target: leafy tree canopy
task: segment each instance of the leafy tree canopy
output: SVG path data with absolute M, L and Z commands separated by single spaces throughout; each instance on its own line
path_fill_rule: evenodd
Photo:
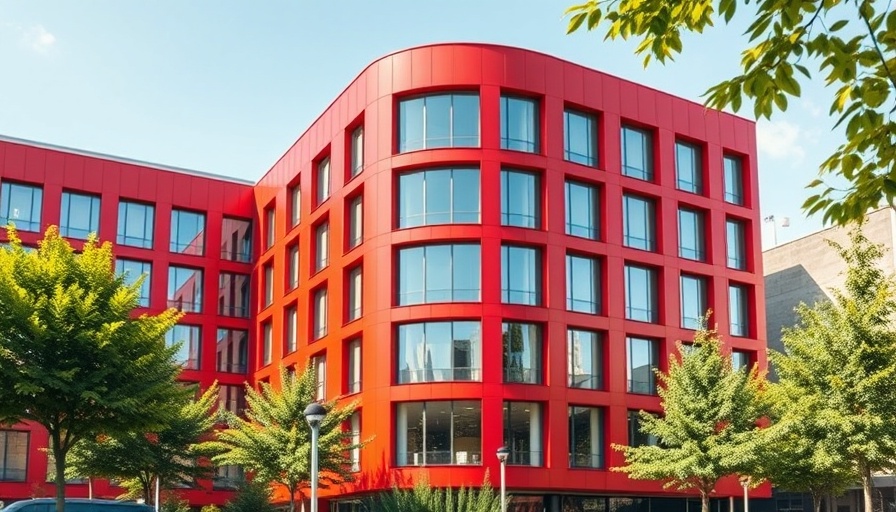
M 644 56 L 645 67 L 652 58 L 664 62 L 682 51 L 682 32 L 701 32 L 718 22 L 729 23 L 739 9 L 753 8 L 753 20 L 747 31 L 749 44 L 742 52 L 741 73 L 709 88 L 706 94 L 707 106 L 721 109 L 727 107 L 738 113 L 745 98 L 753 103 L 754 116 L 770 118 L 775 111 L 786 111 L 789 99 L 800 96 L 802 81 L 820 79 L 831 91 L 830 114 L 838 116 L 834 126 L 844 127 L 845 140 L 821 165 L 819 178 L 807 186 L 815 191 L 802 205 L 808 213 L 823 212 L 823 220 L 841 223 L 860 218 L 871 208 L 883 202 L 893 206 L 896 199 L 896 124 L 892 117 L 896 88 L 896 12 L 889 9 L 889 2 L 870 0 L 845 1 L 741 0 L 590 0 L 569 8 L 569 33 L 583 28 L 596 31 L 602 24 L 606 26 L 605 39 L 635 38 L 640 41 L 635 53 Z M 839 176 L 849 184 L 844 189 L 825 181 L 825 176 Z
M 658 391 L 665 414 L 657 417 L 641 411 L 641 432 L 656 437 L 658 444 L 637 446 L 613 445 L 625 454 L 626 465 L 610 469 L 626 473 L 633 479 L 664 480 L 666 487 L 699 490 L 704 512 L 709 512 L 709 495 L 718 480 L 728 474 L 752 474 L 756 464 L 756 447 L 759 441 L 757 421 L 763 416 L 765 406 L 761 398 L 761 380 L 755 367 L 750 373 L 746 369 L 732 370 L 730 358 L 721 354 L 721 343 L 715 331 L 701 329 L 696 332 L 693 345 L 686 346 L 679 343 L 680 360 L 670 356 L 668 373 L 656 372 L 661 384 Z
M 181 369 L 174 359 L 176 348 L 165 346 L 164 335 L 178 321 L 179 315 L 174 309 L 154 315 L 131 316 L 138 303 L 140 282 L 127 286 L 123 277 L 115 275 L 111 245 L 89 237 L 79 254 L 51 226 L 35 252 L 24 250 L 14 229 L 9 228 L 10 247 L 0 250 L 0 382 L 0 424 L 31 420 L 46 428 L 50 436 L 50 448 L 57 462 L 57 511 L 63 511 L 65 459 L 70 449 L 81 440 L 136 431 L 152 431 L 172 415 L 186 392 L 176 381 Z

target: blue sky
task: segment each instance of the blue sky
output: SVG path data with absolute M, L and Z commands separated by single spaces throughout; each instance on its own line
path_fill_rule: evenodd
M 402 48 L 435 42 L 466 41 L 506 44 L 544 52 L 696 101 L 709 86 L 737 72 L 747 11 L 731 26 L 716 27 L 703 36 L 685 39 L 685 53 L 667 66 L 653 65 L 645 71 L 630 42 L 603 42 L 602 33 L 565 35 L 564 9 L 577 0 L 344 0 L 340 2 L 291 0 L 188 2 L 181 0 L 93 0 L 85 3 L 66 0 L 0 1 L 0 134 L 247 179 L 256 181 L 359 72 L 374 59 Z M 803 186 L 816 177 L 818 165 L 840 142 L 827 115 L 830 95 L 817 83 L 806 87 L 787 113 L 758 124 L 761 212 L 779 219 L 773 234 L 772 223 L 763 223 L 764 246 L 768 247 L 776 233 L 778 244 L 821 229 L 820 217 L 805 218 L 799 206 L 808 194 Z M 780 224 L 788 216 L 789 228 Z

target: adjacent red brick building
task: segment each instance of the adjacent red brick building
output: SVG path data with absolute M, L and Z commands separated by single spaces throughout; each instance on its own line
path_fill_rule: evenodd
M 676 340 L 689 340 L 701 315 L 709 308 L 735 365 L 766 365 L 754 123 L 543 54 L 493 45 L 443 44 L 402 51 L 376 61 L 366 68 L 256 184 L 11 139 L 0 140 L 0 221 L 16 222 L 26 243 L 35 242 L 47 225 L 59 224 L 74 240 L 93 230 L 114 243 L 121 271 L 150 272 L 145 302 L 151 312 L 173 305 L 189 312 L 170 338 L 185 340 L 183 379 L 206 385 L 220 381 L 222 407 L 242 408 L 242 382 L 277 381 L 279 365 L 302 368 L 310 359 L 318 371 L 321 397 L 347 396 L 362 403 L 349 428 L 371 442 L 356 456 L 357 480 L 322 496 L 336 510 L 352 510 L 356 497 L 425 475 L 434 486 L 478 485 L 487 470 L 497 486 L 497 447 L 509 446 L 507 485 L 519 507 L 602 510 L 647 506 L 660 510 L 686 510 L 686 495 L 608 471 L 624 461 L 609 445 L 652 442 L 637 433 L 636 410 L 660 411 L 652 367 L 663 368 Z M 47 491 L 46 433 L 20 424 L 0 432 L 0 499 L 16 499 Z M 210 481 L 185 493 L 195 505 L 223 500 Z M 716 487 L 719 499 L 741 494 L 733 477 Z M 223 488 L 235 471 L 223 467 L 214 483 Z M 71 495 L 86 494 L 83 484 L 71 484 Z M 98 494 L 115 492 L 98 482 Z

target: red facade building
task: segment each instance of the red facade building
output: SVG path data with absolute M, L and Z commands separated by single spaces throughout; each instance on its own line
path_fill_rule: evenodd
M 508 446 L 507 486 L 519 506 L 594 509 L 643 506 L 685 511 L 687 496 L 607 470 L 624 462 L 610 445 L 652 442 L 637 433 L 636 410 L 660 411 L 652 367 L 665 369 L 676 340 L 690 340 L 701 315 L 709 308 L 735 365 L 766 365 L 755 136 L 753 122 L 536 52 L 490 45 L 444 44 L 401 51 L 370 64 L 256 184 L 247 183 L 14 140 L 0 141 L 0 219 L 23 226 L 26 207 L 32 227 L 22 238 L 33 243 L 47 225 L 79 223 L 72 238 L 97 229 L 135 273 L 152 270 L 146 302 L 151 311 L 174 305 L 189 312 L 171 339 L 186 339 L 184 379 L 205 384 L 220 380 L 222 407 L 242 408 L 242 382 L 277 381 L 279 365 L 302 368 L 310 359 L 320 377 L 320 395 L 361 401 L 350 427 L 370 443 L 356 456 L 358 479 L 321 496 L 336 510 L 352 510 L 359 496 L 425 475 L 436 486 L 476 485 L 488 470 L 497 486 L 497 447 Z M 28 434 L 25 480 L 5 477 L 0 457 L 0 498 L 21 498 L 46 488 L 45 433 L 14 427 Z M 96 198 L 97 224 L 85 224 L 69 214 L 74 203 L 81 211 Z M 193 504 L 222 501 L 210 490 L 187 490 Z M 741 495 L 733 477 L 716 487 L 718 498 Z M 75 483 L 71 494 L 85 494 Z

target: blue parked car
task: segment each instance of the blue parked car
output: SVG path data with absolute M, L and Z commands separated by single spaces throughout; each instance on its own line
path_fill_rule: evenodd
M 153 512 L 153 508 L 147 505 L 138 503 L 109 500 L 65 499 L 65 512 Z M 40 498 L 36 499 L 15 502 L 3 508 L 1 512 L 56 512 L 56 501 L 52 498 Z

